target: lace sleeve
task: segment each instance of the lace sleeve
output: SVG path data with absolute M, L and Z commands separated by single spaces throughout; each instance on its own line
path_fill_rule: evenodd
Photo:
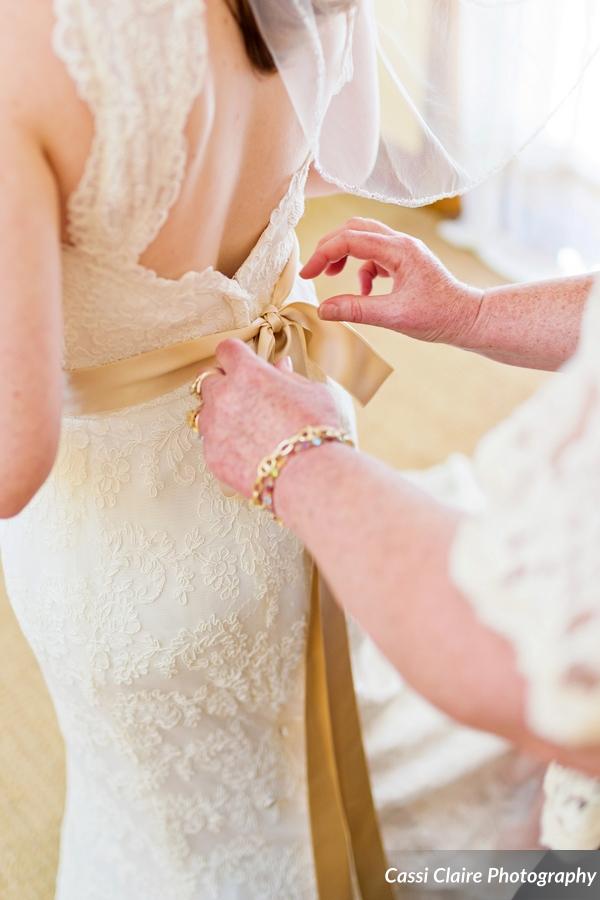
M 567 367 L 481 443 L 476 456 L 476 473 L 486 498 L 485 510 L 462 526 L 452 552 L 452 574 L 455 582 L 475 607 L 482 620 L 511 641 L 528 687 L 528 716 L 532 729 L 547 739 L 564 744 L 583 745 L 600 741 L 600 286 L 597 282 L 588 301 L 579 349 Z

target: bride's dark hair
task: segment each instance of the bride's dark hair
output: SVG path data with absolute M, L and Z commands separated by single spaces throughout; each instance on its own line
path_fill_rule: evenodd
M 272 73 L 276 71 L 276 66 L 272 56 L 260 32 L 249 0 L 226 0 L 228 5 L 241 31 L 249 60 L 256 69 L 263 73 Z M 324 14 L 338 12 L 349 8 L 355 5 L 358 0 L 313 0 L 312 5 L 317 13 Z

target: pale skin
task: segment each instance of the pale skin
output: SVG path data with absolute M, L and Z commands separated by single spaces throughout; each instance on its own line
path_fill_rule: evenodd
M 361 623 L 412 686 L 451 717 L 470 726 L 496 733 L 544 760 L 554 760 L 600 777 L 600 746 L 558 746 L 539 737 L 527 727 L 525 687 L 508 642 L 483 626 L 449 575 L 449 554 L 464 514 L 436 501 L 384 464 L 337 443 L 294 456 L 279 477 L 274 494 L 277 513 L 312 553 L 342 605 Z M 355 220 L 323 239 L 303 270 L 305 277 L 338 272 L 350 255 L 364 261 L 361 295 L 331 299 L 321 305 L 321 315 L 389 327 L 425 340 L 441 340 L 497 358 L 554 369 L 574 352 L 591 276 L 479 292 L 455 280 L 421 243 L 370 221 Z M 309 382 L 292 372 L 288 361 L 269 367 L 240 342 L 226 341 L 219 347 L 218 360 L 223 372 L 205 380 L 200 426 L 207 462 L 219 478 L 247 497 L 251 492 L 258 462 L 280 442 L 308 424 L 340 425 L 339 415 L 327 387 Z M 368 297 L 375 274 L 392 276 L 393 292 L 381 298 Z M 561 297 L 559 315 L 554 306 L 557 295 Z
M 0 518 L 11 517 L 23 509 L 43 484 L 53 466 L 59 441 L 62 400 L 61 246 L 70 242 L 67 226 L 67 200 L 81 179 L 94 135 L 94 119 L 87 105 L 78 96 L 74 83 L 52 49 L 51 38 L 54 23 L 51 0 L 0 0 L 3 27 L 0 37 L 0 430 Z M 177 278 L 189 270 L 203 270 L 210 265 L 232 277 L 247 256 L 307 154 L 307 147 L 279 75 L 258 75 L 248 61 L 238 28 L 223 0 L 207 3 L 209 58 L 204 88 L 193 107 L 186 129 L 189 157 L 183 188 L 164 227 L 139 261 L 165 278 Z M 320 192 L 320 178 L 310 176 L 309 191 Z

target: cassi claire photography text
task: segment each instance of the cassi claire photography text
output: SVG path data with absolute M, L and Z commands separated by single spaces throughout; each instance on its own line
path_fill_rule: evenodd
M 391 866 L 386 872 L 386 882 L 394 884 L 436 884 L 440 885 L 457 884 L 531 884 L 540 887 L 553 884 L 568 886 L 576 884 L 592 887 L 599 873 L 580 868 L 569 871 L 531 871 L 524 869 L 513 871 L 500 867 L 492 867 L 480 870 L 461 868 L 440 867 L 435 869 L 425 868 L 420 871 L 401 871 Z

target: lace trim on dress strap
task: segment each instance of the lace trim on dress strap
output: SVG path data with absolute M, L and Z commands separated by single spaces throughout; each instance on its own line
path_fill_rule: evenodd
M 68 203 L 68 230 L 71 243 L 99 257 L 103 255 L 128 263 L 135 263 L 159 232 L 179 194 L 187 161 L 185 126 L 204 79 L 207 54 L 203 0 L 54 0 L 55 24 L 53 43 L 56 54 L 64 63 L 82 99 L 87 102 L 94 119 L 95 132 L 83 175 Z

